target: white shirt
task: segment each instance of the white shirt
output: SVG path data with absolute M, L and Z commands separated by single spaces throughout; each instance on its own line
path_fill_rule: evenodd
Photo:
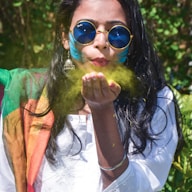
M 82 115 L 69 115 L 68 117 L 74 130 L 81 140 L 82 144 L 82 151 L 77 155 L 72 155 L 79 151 L 79 142 L 67 128 L 63 130 L 57 138 L 57 143 L 59 147 L 59 150 L 57 154 L 57 165 L 55 166 L 50 165 L 45 157 L 44 158 L 35 183 L 35 192 L 76 192 L 80 191 L 87 192 L 102 192 L 102 183 L 100 170 L 98 164 L 92 118 L 91 115 L 86 116 Z M 158 106 L 161 106 L 156 111 L 151 124 L 153 133 L 160 133 L 166 125 L 165 129 L 161 134 L 157 136 L 158 140 L 156 140 L 151 151 L 150 143 L 148 143 L 144 152 L 145 156 L 141 155 L 129 155 L 129 165 L 122 175 L 117 178 L 113 183 L 104 190 L 104 192 L 149 192 L 160 191 L 165 183 L 169 172 L 177 145 L 178 139 L 175 117 L 175 108 L 172 100 L 173 96 L 169 88 L 166 87 L 158 93 Z M 2 172 L 2 166 L 7 166 L 3 170 L 10 169 L 6 163 L 2 160 L 2 156 L 0 156 L 0 170 L 0 192 L 12 191 L 14 192 L 14 183 L 12 175 L 9 170 L 7 173 Z M 2 153 L 4 149 L 1 144 L 0 153 Z M 13 189 L 9 188 L 5 186 L 12 186 Z

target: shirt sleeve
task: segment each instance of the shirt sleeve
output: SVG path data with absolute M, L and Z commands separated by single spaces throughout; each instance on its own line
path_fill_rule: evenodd
M 163 187 L 167 179 L 172 163 L 178 142 L 178 138 L 176 122 L 175 113 L 175 106 L 173 100 L 173 95 L 169 88 L 165 87 L 158 95 L 158 106 L 151 123 L 151 132 L 156 134 L 156 139 L 151 148 L 151 144 L 149 142 L 144 152 L 145 156 L 141 155 L 135 155 L 129 156 L 129 165 L 122 175 L 118 178 L 109 186 L 103 192 L 131 192 L 135 191 L 140 192 L 153 192 L 160 191 Z

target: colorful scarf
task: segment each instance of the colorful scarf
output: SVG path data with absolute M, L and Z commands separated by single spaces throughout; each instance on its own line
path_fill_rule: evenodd
M 45 86 L 47 75 L 47 69 L 16 69 L 12 70 L 0 69 L 0 82 L 4 87 L 4 96 L 2 102 L 3 130 L 3 136 L 6 154 L 9 163 L 15 177 L 16 188 L 17 192 L 34 192 L 33 185 L 39 169 L 50 135 L 50 131 L 53 124 L 54 119 L 53 114 L 51 111 L 46 115 L 42 117 L 36 117 L 30 113 L 40 113 L 44 111 L 48 106 L 48 100 L 46 94 L 46 90 Z

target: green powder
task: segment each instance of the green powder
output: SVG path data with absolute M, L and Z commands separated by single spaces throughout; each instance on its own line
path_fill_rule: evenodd
M 114 65 L 116 66 L 112 66 L 105 68 L 92 66 L 91 68 L 86 67 L 82 67 L 79 69 L 73 70 L 69 72 L 69 79 L 74 82 L 74 85 L 72 89 L 73 91 L 78 92 L 81 90 L 82 82 L 82 76 L 93 71 L 98 72 L 102 72 L 108 81 L 112 80 L 119 84 L 120 85 L 122 90 L 124 90 L 129 91 L 131 96 L 138 96 L 141 94 L 141 90 L 139 90 L 141 86 L 139 81 L 136 77 L 133 71 L 121 65 Z
M 127 68 L 121 65 L 117 65 L 110 67 L 105 68 L 99 67 L 87 67 L 89 65 L 84 65 L 85 67 L 78 68 L 74 70 L 69 71 L 67 74 L 68 75 L 67 86 L 63 86 L 61 93 L 60 101 L 64 104 L 62 105 L 61 103 L 57 103 L 59 110 L 63 111 L 64 115 L 70 113 L 70 110 L 73 109 L 77 102 L 81 96 L 82 82 L 82 77 L 87 73 L 94 72 L 92 71 L 98 72 L 102 72 L 108 81 L 112 80 L 118 83 L 121 87 L 121 89 L 129 92 L 131 97 L 137 97 L 141 96 L 142 92 L 141 88 L 141 84 L 134 74 L 134 72 Z

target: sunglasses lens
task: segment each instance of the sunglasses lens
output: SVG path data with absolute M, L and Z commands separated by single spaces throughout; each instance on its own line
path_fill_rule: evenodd
M 96 32 L 95 28 L 91 23 L 87 22 L 82 22 L 78 23 L 75 27 L 73 31 L 73 33 L 75 40 L 82 44 L 86 44 L 91 42 L 95 38 Z
M 108 36 L 108 40 L 111 45 L 116 48 L 123 48 L 127 46 L 129 44 L 130 40 L 130 33 L 125 27 L 119 26 L 115 26 L 115 27 L 110 30 L 112 31 L 110 31 Z

